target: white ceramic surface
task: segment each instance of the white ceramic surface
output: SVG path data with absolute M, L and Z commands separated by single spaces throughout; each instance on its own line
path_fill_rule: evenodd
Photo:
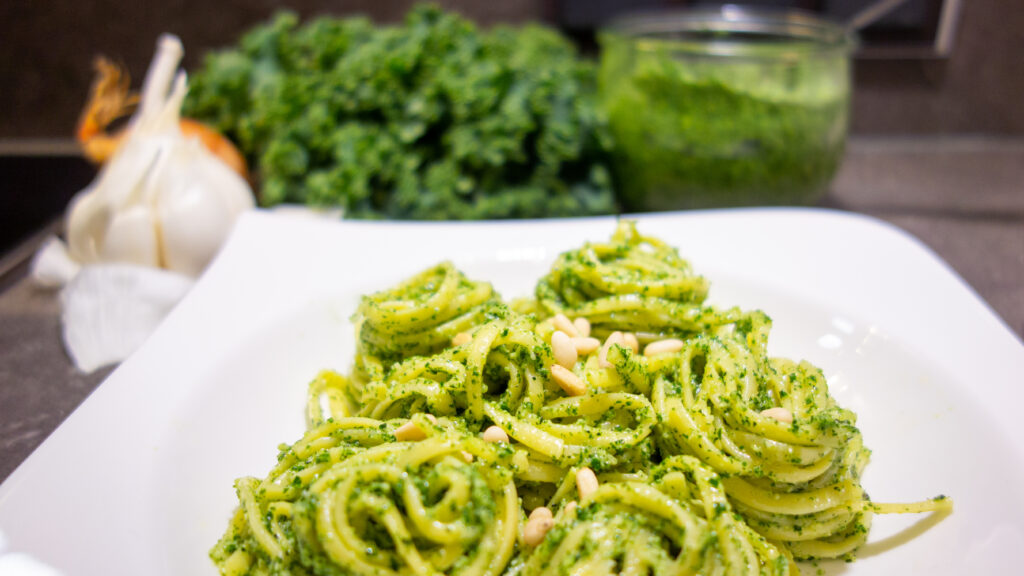
M 119 367 L 0 488 L 0 538 L 9 554 L 28 555 L 67 574 L 148 575 L 215 574 L 206 553 L 222 532 L 236 501 L 231 482 L 241 475 L 263 476 L 275 460 L 276 446 L 301 436 L 306 383 L 322 368 L 348 370 L 355 341 L 348 320 L 361 294 L 381 289 L 440 260 L 448 258 L 473 278 L 491 280 L 504 296 L 526 295 L 557 253 L 588 240 L 605 240 L 615 227 L 612 219 L 456 224 L 340 223 L 256 212 L 243 217 L 223 252 L 189 295 L 137 353 Z M 858 413 L 866 442 L 875 451 L 863 483 L 875 501 L 908 501 L 945 493 L 955 498 L 955 512 L 947 517 L 880 517 L 857 563 L 822 563 L 827 574 L 1013 574 L 1024 539 L 1024 428 L 1015 425 L 1024 376 L 1024 345 L 941 260 L 908 235 L 872 219 L 823 210 L 779 209 L 702 212 L 639 217 L 642 232 L 666 239 L 712 281 L 711 301 L 765 309 L 773 318 L 772 354 L 808 359 L 824 369 L 835 397 Z

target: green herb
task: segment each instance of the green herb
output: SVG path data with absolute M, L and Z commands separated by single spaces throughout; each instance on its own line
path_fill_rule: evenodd
M 400 26 L 376 26 L 363 18 L 320 18 L 301 26 L 294 15 L 285 13 L 245 34 L 237 48 L 211 54 L 192 78 L 185 113 L 210 123 L 233 139 L 254 165 L 262 184 L 261 202 L 267 206 L 284 202 L 342 207 L 348 218 L 464 219 L 564 216 L 609 213 L 616 209 L 605 159 L 610 137 L 593 99 L 595 76 L 592 64 L 579 60 L 571 44 L 558 33 L 540 26 L 482 31 L 463 18 L 426 5 L 413 9 Z

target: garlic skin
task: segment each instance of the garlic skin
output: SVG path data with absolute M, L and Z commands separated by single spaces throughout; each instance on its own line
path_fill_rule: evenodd
M 131 121 L 126 139 L 92 184 L 77 195 L 69 206 L 66 227 L 70 258 L 82 265 L 106 262 L 164 268 L 192 277 L 200 274 L 220 248 L 239 214 L 254 207 L 253 194 L 248 184 L 236 173 L 194 139 L 185 139 L 179 127 L 181 105 L 186 92 L 185 73 L 176 71 L 184 51 L 177 37 L 166 35 L 159 40 L 157 54 L 147 74 L 138 111 Z

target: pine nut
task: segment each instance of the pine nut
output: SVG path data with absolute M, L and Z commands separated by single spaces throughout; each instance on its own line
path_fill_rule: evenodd
M 402 425 L 394 431 L 394 436 L 397 441 L 419 441 L 426 438 L 426 433 L 416 425 L 412 420 Z
M 591 337 L 576 337 L 574 338 L 570 338 L 579 356 L 580 355 L 588 355 L 601 347 L 601 343 L 598 339 Z
M 539 545 L 553 526 L 554 522 L 553 518 L 547 517 L 541 517 L 529 519 L 524 527 L 523 538 L 526 545 L 533 547 Z
M 599 366 L 606 368 L 611 367 L 611 365 L 607 360 L 607 354 L 612 345 L 618 344 L 623 345 L 623 336 L 621 332 L 616 331 L 609 335 L 599 353 Z
M 467 463 L 472 463 L 474 460 L 474 456 L 470 453 L 468 451 L 462 450 L 460 454 L 463 460 Z
M 592 469 L 585 467 L 578 470 L 576 474 L 576 483 L 580 499 L 583 500 L 598 490 L 599 484 L 596 475 Z
M 583 317 L 579 317 L 573 320 L 573 324 L 579 333 L 579 337 L 590 337 L 591 327 L 590 323 L 587 318 Z
M 571 320 L 565 315 L 561 313 L 554 316 L 553 323 L 555 328 L 564 332 L 570 336 L 578 336 L 580 335 L 577 329 Z
M 662 354 L 678 352 L 683 348 L 684 342 L 679 339 L 663 339 L 651 343 L 646 346 L 643 353 L 647 357 L 651 357 Z
M 573 344 L 570 336 L 560 330 L 556 330 L 552 335 L 551 339 L 551 343 L 555 361 L 560 365 L 568 369 L 572 369 L 575 365 L 578 358 L 577 350 Z
M 537 518 L 553 518 L 553 512 L 548 508 L 543 506 L 539 506 L 531 511 L 529 516 L 529 520 L 533 520 Z
M 509 437 L 505 431 L 499 427 L 493 425 L 484 430 L 482 437 L 484 441 L 494 443 L 509 443 Z
M 635 334 L 630 332 L 623 333 L 623 340 L 628 347 L 631 348 L 634 354 L 639 354 L 639 342 Z
M 471 341 L 472 338 L 469 333 L 465 332 L 460 332 L 453 337 L 452 342 L 452 346 L 461 346 Z
M 582 380 L 571 371 L 557 364 L 550 366 L 551 374 L 556 383 L 568 394 L 572 396 L 576 396 L 583 395 L 586 390 L 586 385 Z
M 564 510 L 564 514 L 568 516 L 574 514 L 578 506 L 577 501 L 571 501 L 565 505 Z
M 793 414 L 788 409 L 781 407 L 773 407 L 760 412 L 760 416 L 772 418 L 780 422 L 787 423 L 791 423 L 793 420 Z

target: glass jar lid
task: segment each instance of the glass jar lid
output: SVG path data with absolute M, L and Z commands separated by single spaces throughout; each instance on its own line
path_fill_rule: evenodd
M 630 15 L 614 20 L 608 28 L 610 32 L 629 38 L 639 50 L 667 50 L 705 56 L 777 58 L 788 55 L 804 57 L 819 55 L 849 54 L 857 44 L 853 33 L 837 23 L 800 10 L 777 10 L 726 5 L 719 7 L 645 13 Z

